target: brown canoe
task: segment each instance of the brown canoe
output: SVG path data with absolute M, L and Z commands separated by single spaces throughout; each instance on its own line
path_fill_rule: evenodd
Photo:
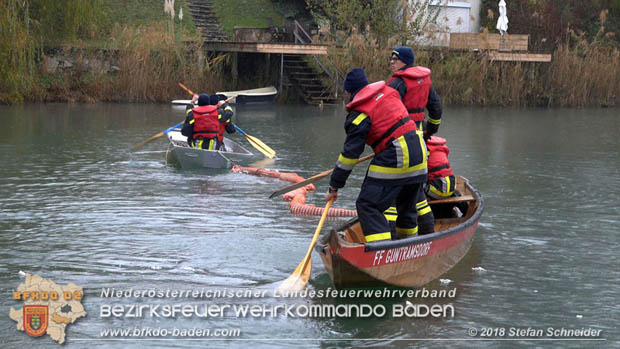
M 441 218 L 435 217 L 435 233 L 403 239 L 366 243 L 357 218 L 325 235 L 315 246 L 315 250 L 319 253 L 328 272 L 336 288 L 369 287 L 387 285 L 406 287 L 419 287 L 437 278 L 458 263 L 469 250 L 483 210 L 483 199 L 479 192 L 464 177 L 457 177 L 457 188 L 463 196 L 428 202 L 432 205 L 450 205 L 467 202 L 467 210 L 461 217 Z

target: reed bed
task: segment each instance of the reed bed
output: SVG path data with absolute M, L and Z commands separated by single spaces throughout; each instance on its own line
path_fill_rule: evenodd
M 456 52 L 445 49 L 429 49 L 413 46 L 415 54 L 415 64 L 429 67 L 432 71 L 433 85 L 438 92 L 444 104 L 455 105 L 500 106 L 522 107 L 531 106 L 560 107 L 616 106 L 620 84 L 620 50 L 612 45 L 606 45 L 598 41 L 588 41 L 581 35 L 578 41 L 574 39 L 559 46 L 554 52 L 551 63 L 490 61 L 485 52 Z M 338 44 L 328 39 L 323 41 L 333 47 L 324 61 L 344 74 L 354 67 L 361 67 L 365 69 L 370 81 L 388 80 L 391 76 L 389 61 L 391 50 L 400 44 L 394 39 L 382 43 L 374 38 L 367 27 L 364 35 L 354 30 L 350 36 L 340 34 L 345 40 Z

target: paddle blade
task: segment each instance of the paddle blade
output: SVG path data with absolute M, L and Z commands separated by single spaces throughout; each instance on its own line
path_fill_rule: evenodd
M 311 268 L 311 259 L 306 262 L 304 268 L 303 263 L 303 260 L 298 266 L 294 273 L 285 280 L 282 283 L 276 290 L 276 293 L 282 294 L 288 292 L 295 292 L 303 290 L 306 286 L 309 281 Z M 301 267 L 305 269 L 298 271 Z
M 282 188 L 270 194 L 269 199 L 274 197 L 291 191 L 313 183 L 329 175 L 334 171 L 331 169 L 318 174 L 305 180 Z M 358 164 L 371 158 L 375 155 L 371 154 L 361 158 L 357 162 Z
M 164 134 L 163 130 L 162 132 L 159 133 L 137 144 L 132 147 L 132 151 L 134 151 L 153 141 L 154 140 L 159 138 L 163 136 Z
M 271 159 L 275 157 L 276 153 L 274 150 L 265 144 L 259 139 L 255 137 L 245 134 L 246 137 L 252 146 L 258 150 L 267 157 Z
M 276 289 L 276 293 L 283 293 L 303 290 L 309 281 L 311 269 L 311 256 L 312 252 L 327 216 L 328 212 L 333 200 L 327 202 L 319 222 L 316 229 L 310 245 L 304 259 L 299 264 L 291 276 L 290 276 Z
M 269 197 L 270 198 L 286 193 L 313 183 L 327 176 L 333 172 L 333 169 L 323 172 L 305 180 L 289 185 L 278 190 L 273 192 Z
M 178 85 L 187 92 L 191 95 L 193 96 L 195 94 L 183 84 L 180 82 L 179 81 Z

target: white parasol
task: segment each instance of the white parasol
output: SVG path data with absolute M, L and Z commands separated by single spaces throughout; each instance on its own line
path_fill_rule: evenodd
M 506 4 L 504 0 L 500 0 L 499 5 L 499 16 L 496 27 L 499 31 L 502 36 L 502 38 L 507 31 L 508 29 L 508 24 L 509 22 L 506 13 Z

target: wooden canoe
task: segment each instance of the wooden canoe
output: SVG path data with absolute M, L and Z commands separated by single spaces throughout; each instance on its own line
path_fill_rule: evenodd
M 191 99 L 187 100 L 172 100 L 171 104 L 172 103 L 174 105 L 180 105 L 184 106 L 184 107 L 188 105 L 193 104 Z
M 228 169 L 232 167 L 234 163 L 255 158 L 254 154 L 239 144 L 228 138 L 224 137 L 224 146 L 223 150 L 215 151 L 189 147 L 187 143 L 187 137 L 183 136 L 179 130 L 169 131 L 167 135 L 169 139 L 170 143 L 167 156 L 178 163 L 184 169 L 196 169 L 200 168 L 223 169 Z
M 479 192 L 463 177 L 457 177 L 457 188 L 463 196 L 428 202 L 432 205 L 450 205 L 460 202 L 468 202 L 467 210 L 461 217 L 435 218 L 435 233 L 403 239 L 366 243 L 357 217 L 343 226 L 331 231 L 318 242 L 315 249 L 320 255 L 333 283 L 336 288 L 368 287 L 388 285 L 406 287 L 419 287 L 439 277 L 459 262 L 469 250 L 483 210 L 483 199 Z
M 217 92 L 215 93 L 221 98 L 219 99 L 232 98 L 231 103 L 238 104 L 269 104 L 273 103 L 277 94 L 277 89 L 272 86 L 268 87 L 237 91 Z

